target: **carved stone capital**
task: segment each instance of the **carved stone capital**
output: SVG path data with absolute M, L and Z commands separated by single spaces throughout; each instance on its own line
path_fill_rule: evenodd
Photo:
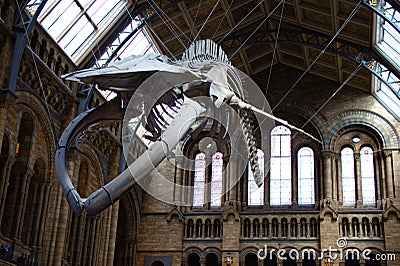
M 331 159 L 334 155 L 335 154 L 331 151 L 322 151 L 321 156 L 322 154 L 323 159 L 326 160 Z
M 385 159 L 392 156 L 392 152 L 394 151 L 386 149 L 381 151 L 383 152 L 382 153 Z

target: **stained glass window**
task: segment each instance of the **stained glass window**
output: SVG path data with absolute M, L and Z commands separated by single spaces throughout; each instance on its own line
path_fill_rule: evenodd
M 304 147 L 299 150 L 297 155 L 298 169 L 298 200 L 299 204 L 315 204 L 314 191 L 314 154 L 312 149 L 308 147 Z
M 211 189 L 211 206 L 214 207 L 221 206 L 222 188 L 222 184 L 223 162 L 223 154 L 219 152 L 216 152 L 212 158 L 212 168 Z
M 205 176 L 206 162 L 205 155 L 204 153 L 200 153 L 196 155 L 195 160 L 195 165 L 194 182 L 193 203 L 193 207 L 202 207 L 204 203 L 205 187 Z
M 375 204 L 375 190 L 374 171 L 373 152 L 372 148 L 368 147 L 363 147 L 360 151 L 361 176 L 363 204 L 367 205 L 371 205 Z
M 356 196 L 355 189 L 355 180 L 354 157 L 354 153 L 352 149 L 348 147 L 342 148 L 341 155 L 342 180 L 343 200 L 343 205 L 354 205 L 356 201 L 355 194 Z
M 270 174 L 270 201 L 271 205 L 291 205 L 291 132 L 287 127 L 283 126 L 277 126 L 272 130 L 271 135 L 271 161 Z
M 263 183 L 259 188 L 255 182 L 254 177 L 254 176 L 249 163 L 248 168 L 248 205 L 251 206 L 263 205 L 264 197 L 264 181 Z M 258 163 L 262 178 L 263 176 L 264 178 L 264 153 L 261 149 L 257 149 L 257 151 Z

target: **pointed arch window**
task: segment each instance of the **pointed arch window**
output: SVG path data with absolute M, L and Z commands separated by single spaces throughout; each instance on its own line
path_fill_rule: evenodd
M 314 173 L 314 154 L 313 150 L 309 147 L 304 147 L 299 150 L 297 155 L 298 169 L 298 201 L 300 205 L 311 204 L 315 204 Z
M 271 161 L 270 178 L 270 201 L 271 205 L 291 205 L 291 133 L 289 128 L 280 125 L 274 128 L 271 133 Z
M 222 188 L 222 184 L 223 162 L 223 154 L 220 152 L 218 152 L 213 155 L 212 160 L 212 167 L 211 188 L 211 207 L 216 207 L 221 206 Z
M 343 201 L 343 205 L 353 205 L 356 203 L 355 192 L 355 178 L 354 157 L 354 153 L 353 149 L 349 147 L 346 147 L 341 150 L 341 161 L 342 179 Z
M 194 183 L 193 206 L 196 207 L 202 207 L 204 202 L 205 189 L 205 178 L 206 162 L 205 155 L 204 153 L 200 153 L 196 155 L 195 160 L 195 164 Z
M 255 182 L 254 177 L 254 176 L 249 163 L 248 168 L 248 205 L 251 206 L 256 206 L 263 205 L 264 199 L 264 181 L 260 187 L 259 188 Z M 259 166 L 260 172 L 262 177 L 264 177 L 264 153 L 261 149 L 257 149 L 258 164 Z
M 367 205 L 371 205 L 375 204 L 375 192 L 374 169 L 374 165 L 373 158 L 374 160 L 373 152 L 372 148 L 368 147 L 363 147 L 360 151 L 361 176 L 362 192 L 362 194 L 363 204 Z

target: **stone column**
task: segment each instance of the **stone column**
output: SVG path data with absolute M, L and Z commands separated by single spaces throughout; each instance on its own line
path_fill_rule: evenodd
M 393 174 L 392 154 L 392 151 L 388 150 L 385 150 L 384 153 L 385 167 L 385 171 L 387 191 L 387 197 L 390 198 L 394 198 L 394 193 Z
M 270 199 L 270 173 L 268 173 L 268 177 L 264 179 L 264 209 L 267 209 L 269 207 Z
M 50 191 L 51 195 L 50 197 L 52 198 L 51 205 L 51 211 L 48 213 L 51 213 L 51 227 L 45 231 L 49 234 L 49 240 L 48 238 L 49 243 L 50 243 L 45 261 L 49 265 L 53 264 L 53 262 L 55 247 L 56 237 L 58 233 L 58 224 L 60 208 L 61 204 L 60 202 L 62 198 L 62 191 L 61 186 L 56 186 L 54 190 L 51 193 Z
M 341 158 L 340 154 L 336 154 L 335 156 L 337 168 L 337 178 L 336 176 L 337 184 L 337 191 L 338 195 L 337 198 L 340 204 L 341 203 L 343 202 L 343 195 L 342 178 L 342 171 Z
M 291 168 L 295 170 L 290 172 L 292 172 L 292 189 L 292 196 L 291 194 L 292 200 L 292 206 L 297 206 L 298 202 L 298 177 L 296 164 L 297 160 L 297 158 L 298 157 L 294 156 L 295 160 L 291 160 L 292 164 Z
M 45 222 L 44 215 L 45 215 L 44 211 L 46 210 L 46 206 L 44 203 L 45 184 L 41 184 L 41 186 L 37 184 L 35 184 L 37 189 L 39 190 L 39 195 L 38 200 L 39 204 L 36 217 L 35 222 L 33 229 L 34 240 L 32 244 L 36 246 L 39 246 L 39 241 L 38 241 L 41 234 L 43 234 L 43 233 L 40 229 L 41 225 Z
M 329 151 L 324 151 L 323 154 L 323 161 L 324 173 L 323 180 L 324 194 L 323 198 L 326 199 L 332 199 L 332 153 Z
M 230 156 L 229 165 L 229 169 L 228 173 L 229 173 L 228 179 L 229 181 L 229 185 L 228 189 L 231 188 L 229 192 L 229 201 L 234 202 L 236 201 L 237 197 L 236 191 L 238 178 L 237 179 L 238 172 L 237 174 L 238 155 L 234 153 L 233 152 Z M 242 191 L 243 194 L 248 192 L 246 190 L 245 188 L 244 191 Z M 243 187 L 247 187 L 246 185 Z
M 356 203 L 357 207 L 361 207 L 362 205 L 362 186 L 361 173 L 361 169 L 360 154 L 358 153 L 354 153 L 355 169 L 355 179 L 356 191 Z
M 374 153 L 373 161 L 374 163 L 374 174 L 376 189 L 376 200 L 378 204 L 378 208 L 379 208 L 381 200 L 382 200 L 382 194 L 381 187 L 380 176 L 379 165 L 380 165 L 379 161 L 379 157 L 377 153 L 375 151 Z
M 48 208 L 51 189 L 51 182 L 46 182 L 44 189 L 44 200 L 42 206 L 44 209 L 42 216 L 43 218 L 41 223 L 40 224 L 39 234 L 38 239 L 37 245 L 39 246 L 43 246 L 43 241 L 45 222 L 43 222 L 47 219 L 45 217 L 47 214 L 47 210 Z
M 116 202 L 111 206 L 112 208 L 111 222 L 110 231 L 110 238 L 109 243 L 107 265 L 111 265 L 113 264 L 115 249 L 116 235 L 118 220 L 119 202 Z
M 59 187 L 57 205 L 56 204 L 57 211 L 56 209 L 57 214 L 56 219 L 57 223 L 55 225 L 56 229 L 52 229 L 57 233 L 53 236 L 54 242 L 54 246 L 52 254 L 52 260 L 50 265 L 61 265 L 62 260 L 65 246 L 66 238 L 66 232 L 68 225 L 68 217 L 71 209 L 61 190 L 61 186 L 57 186 Z M 68 172 L 69 176 L 73 177 L 77 177 L 79 173 L 79 157 L 77 155 L 74 160 L 67 160 L 68 168 Z
M 110 220 L 109 229 L 109 236 L 110 234 L 109 240 L 107 261 L 106 265 L 111 265 L 113 264 L 115 249 L 116 235 L 118 223 L 119 201 L 118 201 L 108 208 L 111 208 Z M 118 171 L 121 152 L 119 148 L 114 151 L 113 159 L 114 159 L 109 172 L 109 176 L 108 180 L 118 175 Z
M 382 199 L 386 199 L 387 197 L 387 184 L 386 179 L 385 162 L 384 153 L 383 151 L 379 153 L 379 160 L 380 164 L 379 165 L 381 180 L 382 189 L 381 190 Z
M 182 159 L 178 157 L 176 160 L 176 169 L 175 173 L 176 177 L 176 181 L 174 187 L 174 200 L 175 204 L 180 205 L 182 205 L 182 189 L 183 181 L 184 169 L 182 163 Z
M 14 158 L 8 158 L 6 163 L 6 167 L 3 170 L 4 175 L 2 175 L 2 180 L 4 180 L 0 182 L 0 186 L 2 186 L 2 188 L 0 191 L 0 226 L 3 218 L 4 210 L 7 194 L 8 187 L 9 183 L 10 173 L 15 160 Z
M 332 196 L 334 200 L 338 200 L 338 184 L 337 179 L 338 181 L 338 174 L 337 176 L 338 170 L 338 165 L 337 160 L 338 162 L 337 156 L 338 158 L 337 154 L 332 154 L 332 191 Z
M 15 237 L 19 238 L 20 240 L 21 236 L 22 229 L 24 225 L 24 214 L 26 210 L 26 204 L 27 196 L 29 189 L 31 179 L 34 173 L 32 170 L 28 169 L 22 180 L 22 185 L 20 190 L 21 194 L 19 195 L 20 199 L 19 199 L 17 207 L 17 211 L 14 222 L 13 227 L 15 230 Z

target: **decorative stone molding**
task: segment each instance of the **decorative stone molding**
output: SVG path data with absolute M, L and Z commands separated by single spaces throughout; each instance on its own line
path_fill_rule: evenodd
M 232 215 L 233 215 L 233 216 L 235 220 L 235 221 L 239 221 L 240 220 L 240 216 L 236 209 L 232 206 L 229 206 L 225 208 L 223 213 L 222 216 L 223 221 L 225 221 L 229 220 L 229 216 Z
M 331 214 L 334 221 L 335 219 L 335 222 L 338 218 L 338 214 L 330 205 L 326 204 L 324 208 L 321 211 L 319 215 L 319 219 L 322 220 L 324 220 L 326 214 Z
M 177 217 L 179 222 L 181 223 L 184 222 L 185 219 L 182 213 L 175 207 L 169 212 L 170 213 L 166 216 L 167 222 L 171 222 L 173 217 Z
M 353 110 L 341 113 L 336 116 L 332 118 L 325 124 L 324 141 L 324 149 L 332 149 L 333 141 L 334 138 L 341 129 L 348 126 L 356 125 L 360 125 L 365 126 L 371 129 L 378 134 L 383 144 L 384 148 L 399 148 L 399 140 L 398 133 L 393 125 L 388 121 L 380 115 L 367 110 Z

